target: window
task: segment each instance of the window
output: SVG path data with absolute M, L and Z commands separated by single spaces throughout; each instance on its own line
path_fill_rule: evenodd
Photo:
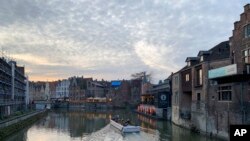
M 178 76 L 175 76 L 174 79 L 176 85 L 178 85 Z
M 201 99 L 200 93 L 197 93 L 197 101 L 200 101 Z
M 179 91 L 175 92 L 175 104 L 178 104 L 178 92 Z
M 201 62 L 204 61 L 204 56 L 201 56 L 200 59 Z
M 243 50 L 243 62 L 246 63 L 250 63 L 250 48 L 249 48 L 245 50 Z
M 232 99 L 232 90 L 231 86 L 220 86 L 218 89 L 218 100 L 221 101 L 231 101 Z
M 186 74 L 185 77 L 186 82 L 188 82 L 190 78 L 189 79 L 189 74 Z
M 249 24 L 245 26 L 244 29 L 245 35 L 244 33 L 245 37 L 245 38 L 250 37 L 250 24 Z
M 187 63 L 187 66 L 191 66 L 191 62 L 189 60 Z
M 197 78 L 197 85 L 202 85 L 202 80 L 203 78 L 202 73 L 202 69 L 201 68 L 196 70 Z

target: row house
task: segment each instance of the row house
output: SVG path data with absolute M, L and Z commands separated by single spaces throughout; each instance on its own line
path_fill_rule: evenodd
M 29 83 L 29 87 L 30 99 L 32 101 L 44 100 L 45 98 L 45 92 L 46 82 L 33 82 L 33 81 Z
M 50 99 L 56 99 L 56 87 L 58 82 L 56 81 L 51 81 L 53 82 L 48 82 L 49 84 L 49 91 Z
M 232 36 L 229 38 L 230 50 L 230 60 L 228 65 L 225 64 L 224 66 L 211 68 L 208 73 L 209 75 L 208 80 L 215 86 L 209 90 L 209 103 L 208 110 L 209 120 L 217 124 L 211 127 L 211 131 L 207 131 L 209 132 L 218 133 L 223 136 L 228 136 L 229 132 L 229 128 L 231 124 L 250 124 L 250 4 L 244 5 L 244 12 L 240 16 L 240 20 L 235 22 Z
M 116 81 L 111 81 L 111 86 L 109 92 L 107 96 L 107 98 L 111 101 L 112 105 L 113 106 L 117 108 L 123 108 L 127 106 L 128 104 L 130 93 L 130 87 L 129 82 L 128 80 L 124 80 L 120 81 L 121 80 L 114 80 Z
M 201 131 L 208 132 L 208 130 L 213 129 L 210 127 L 214 124 L 208 122 L 212 121 L 208 119 L 208 111 L 210 90 L 214 85 L 209 81 L 208 76 L 208 72 L 210 69 L 230 64 L 229 54 L 230 54 L 229 42 L 225 41 L 217 45 L 211 49 L 207 51 L 200 51 L 196 57 L 187 57 L 186 61 L 187 65 L 183 68 L 177 72 L 172 75 L 172 122 L 179 125 L 196 130 Z
M 69 100 L 72 102 L 79 102 L 85 100 L 86 98 L 87 85 L 89 81 L 90 81 L 92 80 L 88 78 L 78 77 L 74 77 L 70 78 L 69 94 Z
M 27 85 L 28 81 L 25 75 L 25 68 L 17 65 L 15 61 L 11 61 L 7 62 L 8 61 L 4 59 L 6 58 L 0 58 L 0 110 L 1 114 L 0 115 L 3 116 L 9 115 L 19 110 L 23 110 L 28 103 L 27 102 L 28 92 Z
M 99 97 L 101 98 L 106 97 L 105 89 L 105 85 L 104 85 L 101 83 L 97 81 L 93 81 L 91 77 L 91 81 L 88 81 L 87 84 L 87 93 L 86 93 L 87 95 L 85 96 L 90 97 Z
M 141 79 L 135 79 L 131 80 L 119 80 L 111 81 L 111 85 L 107 95 L 107 99 L 112 103 L 112 106 L 119 108 L 123 108 L 129 106 L 133 107 L 137 107 L 138 106 L 140 102 L 141 86 L 142 82 Z
M 172 94 L 173 92 L 172 101 L 172 122 L 178 125 L 193 129 L 194 130 L 217 136 L 224 138 L 228 138 L 229 134 L 230 125 L 235 124 L 250 124 L 250 45 L 250 4 L 244 5 L 244 11 L 240 16 L 240 21 L 235 22 L 234 25 L 233 35 L 229 39 L 229 41 L 222 42 L 213 48 L 207 51 L 200 51 L 196 57 L 189 57 L 186 59 L 187 65 L 172 76 Z
M 70 81 L 69 79 L 65 79 L 63 80 L 59 80 L 56 86 L 56 99 L 67 100 L 69 97 L 69 91 Z

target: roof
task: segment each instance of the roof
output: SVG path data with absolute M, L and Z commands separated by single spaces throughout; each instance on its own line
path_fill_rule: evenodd
M 212 53 L 209 51 L 199 51 L 198 55 L 196 56 L 208 55 Z
M 196 61 L 200 59 L 197 57 L 187 57 L 186 60 L 186 62 L 191 61 Z
M 121 85 L 121 81 L 112 81 L 111 84 L 111 86 L 116 87 L 116 86 L 120 86 Z

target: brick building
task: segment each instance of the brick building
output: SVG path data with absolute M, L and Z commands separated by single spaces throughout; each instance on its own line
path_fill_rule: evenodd
M 209 97 L 208 115 L 210 116 L 209 121 L 216 123 L 211 128 L 211 132 L 227 137 L 229 130 L 229 124 L 250 124 L 250 4 L 244 5 L 244 12 L 240 16 L 240 20 L 234 23 L 233 35 L 229 38 L 230 50 L 230 60 L 228 65 L 225 64 L 223 67 L 215 67 L 209 70 L 209 79 L 212 84 L 215 84 L 213 88 L 209 91 L 210 96 Z
M 210 101 L 209 96 L 214 92 L 210 91 L 214 86 L 208 78 L 208 70 L 230 64 L 229 54 L 230 54 L 229 42 L 225 41 L 217 45 L 211 49 L 207 51 L 200 51 L 196 57 L 187 57 L 186 61 L 187 65 L 183 68 L 177 72 L 173 74 L 172 79 L 172 120 L 175 124 L 201 131 L 208 132 L 215 123 L 210 123 L 208 112 L 209 102 Z
M 107 100 L 108 98 L 110 102 L 111 100 L 112 106 L 119 108 L 124 108 L 128 106 L 132 107 L 136 107 L 140 102 L 141 84 L 141 79 L 134 79 L 132 80 L 121 80 L 111 81 L 111 85 L 107 95 Z
M 173 75 L 173 85 L 172 89 L 173 93 L 172 100 L 173 111 L 172 112 L 172 120 L 175 124 L 190 128 L 198 131 L 207 133 L 211 135 L 216 135 L 224 138 L 228 138 L 229 132 L 229 126 L 232 124 L 250 124 L 250 46 L 250 4 L 244 5 L 244 11 L 240 16 L 240 21 L 234 22 L 234 28 L 232 37 L 229 38 L 229 42 L 223 42 L 208 51 L 200 51 L 196 57 L 189 57 L 186 59 L 187 65 L 182 69 L 174 74 Z

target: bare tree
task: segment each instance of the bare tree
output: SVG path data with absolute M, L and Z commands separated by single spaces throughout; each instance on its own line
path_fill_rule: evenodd
M 148 73 L 145 71 L 137 73 L 131 75 L 132 79 L 141 79 L 144 83 L 149 82 L 152 80 L 152 74 L 150 73 Z

